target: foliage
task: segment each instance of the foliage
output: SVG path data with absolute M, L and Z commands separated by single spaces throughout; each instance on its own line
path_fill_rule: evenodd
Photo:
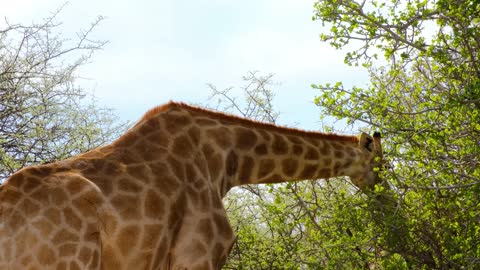
M 391 192 L 398 202 L 395 211 L 370 206 L 366 209 L 374 214 L 369 222 L 383 229 L 376 235 L 372 234 L 384 254 L 396 254 L 409 268 L 462 269 L 477 269 L 480 264 L 480 214 L 479 210 L 480 170 L 480 78 L 478 56 L 480 45 L 480 5 L 475 1 L 394 1 L 388 2 L 366 1 L 362 2 L 325 0 L 315 3 L 315 20 L 320 20 L 328 27 L 328 33 L 320 36 L 338 49 L 348 46 L 354 49 L 346 54 L 345 62 L 349 64 L 360 64 L 369 69 L 371 81 L 367 87 L 344 88 L 341 82 L 312 86 L 321 91 L 315 102 L 329 115 L 348 120 L 350 124 L 366 124 L 383 132 L 387 140 L 387 154 L 394 169 L 385 173 L 385 177 L 393 188 Z M 383 62 L 383 67 L 374 65 Z
M 28 25 L 7 23 L 0 31 L 0 181 L 24 166 L 63 159 L 110 141 L 124 127 L 115 123 L 115 118 L 108 109 L 99 107 L 91 100 L 86 99 L 87 93 L 76 85 L 75 73 L 79 67 L 88 62 L 94 52 L 102 48 L 106 42 L 90 40 L 89 36 L 91 32 L 103 18 L 98 18 L 87 30 L 77 33 L 76 39 L 70 40 L 63 39 L 62 34 L 57 29 L 60 24 L 56 22 L 56 17 L 61 10 L 59 10 L 41 23 Z
M 338 49 L 347 49 L 345 64 L 362 66 L 369 70 L 370 81 L 368 85 L 345 88 L 341 81 L 312 85 L 319 92 L 315 102 L 324 110 L 325 115 L 344 120 L 353 128 L 369 128 L 383 132 L 385 156 L 390 162 L 382 174 L 391 188 L 378 187 L 368 194 L 362 194 L 344 179 L 248 187 L 230 193 L 225 203 L 238 238 L 225 269 L 478 269 L 480 264 L 480 85 L 478 55 L 480 48 L 480 5 L 475 1 L 425 1 L 421 0 L 380 2 L 372 0 L 357 2 L 350 0 L 324 0 L 314 3 L 314 18 L 326 27 L 320 38 Z M 235 104 L 236 99 L 225 99 Z

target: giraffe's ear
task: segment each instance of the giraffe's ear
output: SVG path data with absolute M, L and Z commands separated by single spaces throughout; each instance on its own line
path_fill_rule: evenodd
M 373 141 L 376 154 L 378 156 L 381 158 L 383 158 L 383 155 L 381 143 L 381 134 L 379 132 L 375 132 L 373 135 Z
M 373 150 L 373 138 L 369 135 L 363 132 L 362 132 L 360 136 L 360 143 L 359 141 L 360 146 L 365 148 L 369 151 L 372 152 Z

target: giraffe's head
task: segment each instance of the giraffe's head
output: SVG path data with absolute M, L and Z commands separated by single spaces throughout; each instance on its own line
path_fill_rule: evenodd
M 358 187 L 363 191 L 368 189 L 372 189 L 375 185 L 382 182 L 382 180 L 379 176 L 379 172 L 384 166 L 383 156 L 381 144 L 381 136 L 379 132 L 374 132 L 373 137 L 365 133 L 361 134 L 359 142 L 359 147 L 363 154 L 363 158 L 358 165 L 354 167 L 350 175 L 351 181 Z

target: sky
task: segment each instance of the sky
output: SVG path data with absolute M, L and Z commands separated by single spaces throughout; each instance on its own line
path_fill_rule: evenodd
M 113 108 L 120 119 L 135 122 L 148 109 L 171 100 L 192 103 L 206 103 L 211 92 L 206 83 L 211 83 L 219 89 L 243 86 L 241 77 L 251 71 L 258 71 L 260 75 L 274 73 L 272 90 L 276 93 L 274 108 L 281 113 L 277 123 L 309 130 L 321 130 L 322 124 L 319 120 L 320 109 L 314 105 L 313 100 L 318 90 L 311 89 L 310 84 L 342 81 L 346 86 L 364 86 L 369 80 L 364 69 L 345 66 L 343 62 L 345 52 L 336 50 L 318 39 L 323 24 L 312 20 L 314 0 L 197 0 L 193 1 L 179 0 L 70 0 L 57 18 L 62 24 L 58 29 L 68 36 L 88 27 L 99 16 L 106 17 L 92 34 L 92 38 L 109 41 L 107 45 L 93 56 L 91 63 L 81 68 L 77 74 L 82 87 L 94 94 L 99 105 Z M 0 0 L 0 15 L 13 23 L 39 22 L 66 2 L 62 0 Z

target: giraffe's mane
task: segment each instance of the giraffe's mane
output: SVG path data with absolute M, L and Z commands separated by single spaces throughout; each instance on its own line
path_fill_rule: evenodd
M 272 124 L 244 118 L 238 116 L 210 110 L 203 108 L 197 107 L 180 102 L 175 102 L 171 101 L 167 103 L 153 108 L 146 112 L 142 119 L 143 120 L 149 119 L 155 116 L 159 113 L 171 108 L 178 107 L 191 111 L 209 116 L 215 119 L 224 120 L 230 122 L 238 123 L 243 126 L 247 127 L 258 128 L 290 134 L 310 137 L 315 138 L 322 138 L 335 141 L 356 143 L 360 142 L 357 136 L 340 135 L 339 134 L 327 133 L 312 131 L 306 131 L 294 128 L 283 127 Z

